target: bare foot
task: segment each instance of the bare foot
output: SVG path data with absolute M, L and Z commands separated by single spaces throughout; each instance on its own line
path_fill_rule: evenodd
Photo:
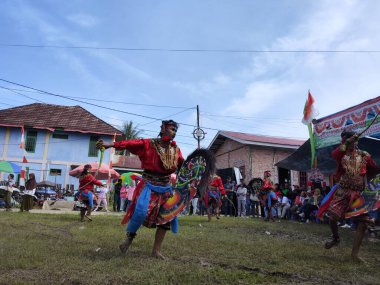
M 159 259 L 164 260 L 166 259 L 161 253 L 157 251 L 153 251 L 152 253 L 152 257 Z

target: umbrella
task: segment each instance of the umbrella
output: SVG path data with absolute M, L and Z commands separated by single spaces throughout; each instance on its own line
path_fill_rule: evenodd
M 42 181 L 38 183 L 37 182 L 37 187 L 51 187 L 55 188 L 56 187 L 56 183 L 49 181 Z
M 142 176 L 141 175 L 141 174 L 133 172 L 129 172 L 121 174 L 120 178 L 122 179 L 122 184 L 124 185 L 125 183 L 129 185 L 131 185 L 131 182 L 138 177 Z
M 108 165 L 104 164 L 103 162 L 99 170 L 99 163 L 97 162 L 93 162 L 89 163 L 83 164 L 74 169 L 69 172 L 69 175 L 75 177 L 79 178 L 80 174 L 82 173 L 83 169 L 86 164 L 90 164 L 92 168 L 90 172 L 95 175 L 95 178 L 99 180 L 106 180 L 108 179 L 109 171 L 111 175 L 111 179 L 118 178 L 120 177 L 120 174 L 113 169 L 110 169 Z
M 0 164 L 0 172 L 15 173 L 20 173 L 21 171 L 21 166 L 17 165 L 16 163 L 5 161 L 1 161 Z

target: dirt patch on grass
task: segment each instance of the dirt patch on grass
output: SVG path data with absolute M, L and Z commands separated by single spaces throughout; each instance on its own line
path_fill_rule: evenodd
M 73 223 L 63 226 L 55 226 L 41 223 L 37 222 L 30 222 L 30 225 L 34 225 L 40 229 L 41 230 L 47 232 L 52 232 L 65 237 L 71 239 L 73 238 L 73 234 L 70 231 L 71 228 L 78 225 L 78 223 Z

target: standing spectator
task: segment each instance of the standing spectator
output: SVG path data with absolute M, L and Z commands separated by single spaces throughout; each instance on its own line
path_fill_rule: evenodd
M 238 205 L 238 217 L 245 217 L 246 215 L 246 200 L 247 190 L 246 186 L 244 182 L 242 182 L 237 188 L 236 192 Z
M 128 203 L 127 196 L 127 184 L 125 184 L 121 187 L 120 192 L 120 209 L 125 212 L 126 211 L 127 203 Z
M 250 197 L 252 208 L 252 215 L 255 217 L 260 217 L 261 211 L 260 205 L 260 201 L 258 197 L 258 191 L 260 190 L 252 189 L 252 194 L 251 192 Z
M 121 212 L 120 211 L 120 193 L 122 185 L 122 179 L 118 179 L 114 186 L 114 192 L 113 211 Z
M 249 217 L 251 214 L 251 203 L 250 196 L 252 192 L 252 188 L 251 190 L 250 188 L 246 186 L 247 191 L 246 196 L 246 212 L 245 210 L 246 217 Z
M 198 209 L 198 202 L 200 195 L 199 196 L 199 191 L 197 190 L 196 194 L 192 200 L 191 202 L 192 204 L 192 215 L 195 215 L 197 213 Z
M 226 184 L 225 182 L 224 187 L 226 191 L 226 195 L 228 199 L 224 199 L 223 201 L 224 207 L 224 214 L 227 215 L 231 216 L 235 216 L 234 205 L 233 206 L 234 196 L 234 192 L 235 184 L 232 180 L 231 177 L 227 177 Z
M 9 173 L 8 178 L 6 185 L 7 189 L 5 197 L 5 204 L 6 211 L 12 211 L 12 197 L 14 182 L 14 174 L 10 174 Z
M 99 206 L 103 205 L 101 206 L 107 211 L 105 212 L 109 212 L 108 208 L 107 197 L 107 187 L 103 186 L 99 187 L 98 197 L 97 201 L 97 205 L 94 211 L 97 211 L 99 207 Z
M 33 209 L 34 200 L 33 199 L 35 191 L 37 186 L 37 182 L 36 182 L 34 173 L 30 173 L 29 176 L 29 178 L 26 183 L 22 202 L 20 210 L 22 213 L 25 209 L 26 212 L 29 212 L 30 209 Z
M 126 189 L 127 193 L 127 202 L 126 211 L 127 213 L 128 209 L 132 202 L 133 197 L 137 182 L 133 181 L 131 181 L 131 185 L 128 185 Z
M 273 222 L 274 222 L 273 213 L 272 209 L 276 209 L 275 208 L 278 202 L 278 198 L 275 193 L 273 188 L 269 188 L 269 192 L 267 196 L 267 200 L 266 207 L 267 213 L 266 220 L 269 221 L 269 220 Z

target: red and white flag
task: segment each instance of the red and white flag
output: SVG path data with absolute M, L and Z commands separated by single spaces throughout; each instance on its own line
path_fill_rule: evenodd
M 109 167 L 108 184 L 109 186 L 111 183 L 111 173 L 113 162 L 115 150 L 114 148 L 111 148 L 110 153 Z M 113 144 L 116 140 L 116 134 L 115 132 L 113 139 Z
M 23 158 L 22 162 L 24 163 L 28 163 L 27 159 L 26 157 L 27 153 L 25 149 L 25 138 L 24 127 L 21 127 L 21 137 L 20 148 L 23 149 Z
M 21 138 L 20 147 L 21 149 L 25 149 L 25 142 L 24 131 L 24 127 L 21 127 Z
M 306 101 L 303 113 L 303 117 L 302 122 L 303 124 L 307 125 L 311 123 L 313 119 L 315 119 L 319 114 L 318 110 L 315 108 L 314 103 L 315 101 L 310 92 L 309 90 L 308 92 L 308 97 Z

